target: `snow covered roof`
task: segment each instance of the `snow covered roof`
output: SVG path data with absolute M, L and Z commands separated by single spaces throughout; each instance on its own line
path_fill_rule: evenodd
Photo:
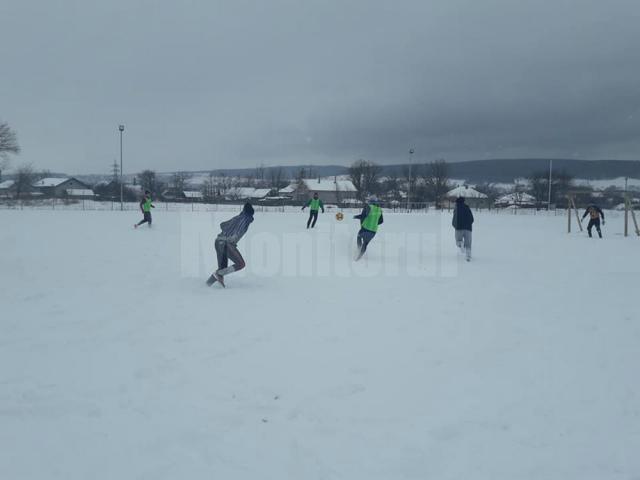
M 333 192 L 337 191 L 346 192 L 356 192 L 357 190 L 350 180 L 336 180 L 332 179 L 303 179 L 302 181 L 307 189 L 311 191 L 316 191 Z
M 67 189 L 66 191 L 67 195 L 72 196 L 94 196 L 94 194 L 93 190 L 89 189 Z
M 488 198 L 486 195 L 474 189 L 467 186 L 459 186 L 447 192 L 446 197 L 449 198 L 456 198 L 460 197 L 469 198 L 478 198 L 476 199 Z
M 2 182 L 0 182 L 0 189 L 8 189 L 12 187 L 15 183 L 15 181 L 13 180 L 6 180 Z
M 239 188 L 230 189 L 227 196 L 236 196 L 241 199 L 254 198 L 261 198 L 265 197 L 270 193 L 271 189 L 261 189 L 250 187 L 237 187 Z
M 44 178 L 38 181 L 33 184 L 34 187 L 55 187 L 69 180 L 69 178 L 62 178 L 50 177 L 48 178 Z
M 497 199 L 495 203 L 498 204 L 518 203 L 523 204 L 533 204 L 537 201 L 532 195 L 522 192 L 520 193 L 511 193 L 503 196 Z
M 291 184 L 281 189 L 279 189 L 279 193 L 284 194 L 290 194 L 295 192 L 296 188 L 297 187 L 293 184 Z
M 200 199 L 203 198 L 203 193 L 200 191 L 184 191 L 184 196 L 187 198 L 196 198 Z

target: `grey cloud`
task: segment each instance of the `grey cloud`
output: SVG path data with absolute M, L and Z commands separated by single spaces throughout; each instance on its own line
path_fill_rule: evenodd
M 584 158 L 636 158 L 639 146 L 636 123 L 640 115 L 640 64 L 637 2 L 580 0 L 515 2 L 504 0 L 360 1 L 195 1 L 180 3 L 115 0 L 103 3 L 43 0 L 2 5 L 0 13 L 0 41 L 6 46 L 0 83 L 0 116 L 17 129 L 23 149 L 22 159 L 43 168 L 85 172 L 103 172 L 118 154 L 117 123 L 125 122 L 126 167 L 135 172 L 147 167 L 163 170 L 301 163 L 345 163 L 361 157 L 386 162 L 404 162 L 410 145 L 425 159 L 439 157 L 460 160 L 489 157 L 576 156 Z

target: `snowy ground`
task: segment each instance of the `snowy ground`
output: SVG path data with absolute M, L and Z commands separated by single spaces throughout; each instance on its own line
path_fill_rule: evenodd
M 638 292 L 640 238 L 621 236 L 622 220 L 611 213 L 602 242 L 579 233 L 567 235 L 565 217 L 478 214 L 474 234 L 474 261 L 468 264 L 455 254 L 448 214 L 389 215 L 363 262 L 352 264 L 355 222 L 321 215 L 318 230 L 304 231 L 304 213 L 260 213 L 240 246 L 249 265 L 245 272 L 229 277 L 227 290 L 203 286 L 213 261 L 212 240 L 218 222 L 230 213 L 156 212 L 154 229 L 133 230 L 134 212 L 0 210 L 0 478 L 5 479 L 408 479 L 525 479 L 636 480 L 640 478 L 640 324 Z

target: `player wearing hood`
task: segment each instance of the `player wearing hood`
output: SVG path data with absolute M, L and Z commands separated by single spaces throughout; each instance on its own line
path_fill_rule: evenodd
M 237 247 L 237 242 L 244 236 L 254 219 L 254 209 L 248 201 L 244 206 L 242 212 L 238 215 L 220 224 L 221 231 L 215 241 L 215 248 L 217 256 L 218 268 L 209 278 L 206 283 L 210 286 L 217 281 L 225 288 L 224 276 L 243 269 L 246 265 L 244 260 Z M 228 267 L 229 258 L 234 264 Z
M 466 260 L 471 261 L 472 226 L 474 218 L 470 208 L 465 202 L 463 197 L 456 198 L 456 203 L 453 214 L 452 225 L 455 230 L 455 236 L 456 244 L 462 253 L 466 254 Z

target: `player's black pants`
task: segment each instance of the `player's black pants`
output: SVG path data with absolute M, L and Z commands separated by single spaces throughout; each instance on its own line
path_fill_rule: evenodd
M 245 262 L 236 245 L 233 243 L 220 239 L 216 239 L 215 244 L 215 248 L 217 256 L 218 265 L 218 269 L 216 273 L 223 276 L 245 268 Z M 228 266 L 229 259 L 233 262 L 233 266 Z
M 600 238 L 602 238 L 602 234 L 600 226 L 600 220 L 601 219 L 598 218 L 594 219 L 590 219 L 589 223 L 588 224 L 587 229 L 589 237 L 592 237 L 592 228 L 595 226 L 596 229 Z
M 151 212 L 143 212 L 143 220 L 140 221 L 137 225 L 139 226 L 147 222 L 148 222 L 149 226 L 151 226 L 152 222 Z
M 364 254 L 370 241 L 375 237 L 376 233 L 362 228 L 358 233 L 357 238 L 357 245 L 360 250 L 361 254 Z
M 309 218 L 307 224 L 307 228 L 308 228 L 311 226 L 312 229 L 315 225 L 318 217 L 318 211 L 316 210 L 310 210 L 310 213 Z

